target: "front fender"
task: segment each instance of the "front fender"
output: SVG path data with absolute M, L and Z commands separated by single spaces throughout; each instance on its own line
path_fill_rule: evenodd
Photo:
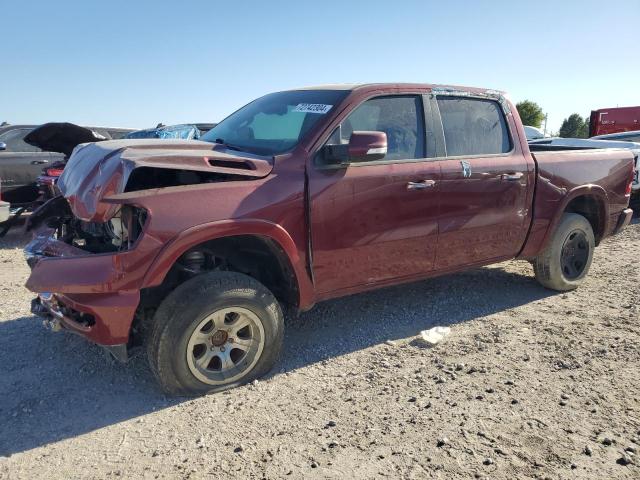
M 280 225 L 265 220 L 251 219 L 240 219 L 236 220 L 226 220 L 206 223 L 195 226 L 183 231 L 166 244 L 151 264 L 144 278 L 143 289 L 160 285 L 177 259 L 188 250 L 204 242 L 226 237 L 252 235 L 265 237 L 275 242 L 286 254 L 296 278 L 298 286 L 300 309 L 305 310 L 311 307 L 315 303 L 313 285 L 307 273 L 303 254 L 305 246 L 298 247 L 286 230 Z

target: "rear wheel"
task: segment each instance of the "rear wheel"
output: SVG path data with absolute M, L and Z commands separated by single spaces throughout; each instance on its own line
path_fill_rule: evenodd
M 150 365 L 165 392 L 172 394 L 201 394 L 225 390 L 248 382 L 263 375 L 270 370 L 276 361 L 281 349 L 283 334 L 283 316 L 279 303 L 267 288 L 251 277 L 233 272 L 213 272 L 195 277 L 176 288 L 162 303 L 156 313 L 147 346 L 147 352 Z
M 550 242 L 545 251 L 535 258 L 533 264 L 537 281 L 547 288 L 559 291 L 566 291 L 575 289 L 584 281 L 592 262 L 595 245 L 595 237 L 590 223 L 585 217 L 574 213 L 565 213 L 556 229 Z

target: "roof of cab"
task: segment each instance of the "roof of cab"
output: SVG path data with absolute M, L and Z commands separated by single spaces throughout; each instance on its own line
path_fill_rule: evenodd
M 302 87 L 291 89 L 292 91 L 301 90 L 336 90 L 351 91 L 361 89 L 392 88 L 403 88 L 412 89 L 410 88 L 422 89 L 427 88 L 481 93 L 490 92 L 494 92 L 500 94 L 504 94 L 505 92 L 498 90 L 483 88 L 472 87 L 453 85 L 448 85 L 421 83 L 388 82 L 390 83 L 355 83 L 333 84 L 328 84 Z

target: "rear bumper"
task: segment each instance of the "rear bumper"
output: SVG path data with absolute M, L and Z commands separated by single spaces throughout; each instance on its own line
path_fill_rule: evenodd
M 631 221 L 634 212 L 631 208 L 627 208 L 620 213 L 617 223 L 614 229 L 613 234 L 617 234 L 618 233 L 627 226 L 628 226 Z

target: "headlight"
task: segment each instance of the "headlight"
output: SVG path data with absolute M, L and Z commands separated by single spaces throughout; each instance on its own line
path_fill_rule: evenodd
M 129 236 L 127 226 L 123 218 L 121 209 L 116 215 L 109 220 L 105 226 L 105 229 L 110 237 L 113 245 L 120 247 L 128 240 Z
M 112 243 L 116 246 L 120 247 L 125 246 L 129 249 L 141 235 L 148 217 L 146 210 L 138 207 L 127 205 L 123 205 L 117 214 L 108 222 L 106 226 L 112 237 Z

